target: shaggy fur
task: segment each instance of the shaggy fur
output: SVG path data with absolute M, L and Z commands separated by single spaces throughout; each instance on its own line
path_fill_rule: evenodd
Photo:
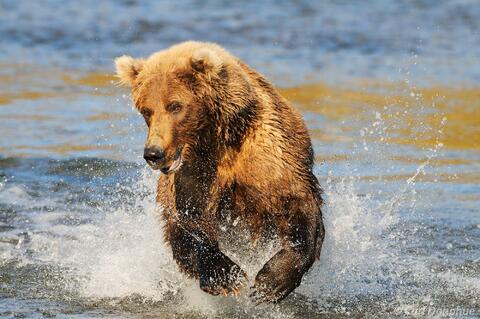
M 199 280 L 201 289 L 212 294 L 237 294 L 247 280 L 243 270 L 218 248 L 218 227 L 223 212 L 227 211 L 246 222 L 251 232 L 251 240 L 274 233 L 281 238 L 283 246 L 264 266 L 256 276 L 251 296 L 258 302 L 276 302 L 284 298 L 299 285 L 304 274 L 319 256 L 324 237 L 321 209 L 321 190 L 313 171 L 313 150 L 307 129 L 300 115 L 263 76 L 217 45 L 211 43 L 185 42 L 156 53 L 144 60 L 123 56 L 116 60 L 117 74 L 123 84 L 131 86 L 136 107 L 144 116 L 149 129 L 146 147 L 159 147 L 165 152 L 165 163 L 171 163 L 179 153 L 183 164 L 177 171 L 159 178 L 157 201 L 163 208 L 166 241 L 171 245 L 174 258 L 182 271 Z

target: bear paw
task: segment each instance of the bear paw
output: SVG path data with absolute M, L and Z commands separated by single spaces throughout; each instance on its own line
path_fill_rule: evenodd
M 247 275 L 240 267 L 224 254 L 220 252 L 216 252 L 216 253 L 205 256 L 200 263 L 199 268 L 199 282 L 201 290 L 213 295 L 225 295 L 223 296 L 232 295 L 237 296 L 242 288 L 247 283 Z
M 296 288 L 300 285 L 303 273 L 301 266 L 295 264 L 291 259 L 287 251 L 281 251 L 268 262 L 264 266 L 258 273 L 255 279 L 255 283 L 253 287 L 251 287 L 250 297 L 256 304 L 265 303 L 277 303 L 286 297 Z

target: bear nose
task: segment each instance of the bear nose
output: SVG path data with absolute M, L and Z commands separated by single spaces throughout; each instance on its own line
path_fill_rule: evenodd
M 157 147 L 148 147 L 144 149 L 144 158 L 147 162 L 147 163 L 151 164 L 159 162 L 163 160 L 165 156 L 165 154 L 163 150 Z

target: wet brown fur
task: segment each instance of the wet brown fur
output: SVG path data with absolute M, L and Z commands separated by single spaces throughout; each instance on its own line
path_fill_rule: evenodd
M 159 146 L 166 150 L 167 158 L 173 158 L 177 145 L 185 145 L 182 154 L 184 164 L 178 171 L 168 175 L 161 175 L 158 184 L 157 202 L 163 207 L 163 218 L 165 222 L 165 239 L 172 247 L 173 255 L 182 271 L 195 278 L 199 278 L 201 288 L 210 293 L 236 292 L 245 281 L 245 273 L 218 248 L 218 223 L 222 210 L 229 210 L 246 221 L 252 232 L 252 241 L 262 235 L 265 229 L 273 229 L 282 239 L 283 247 L 257 274 L 252 296 L 259 302 L 275 302 L 281 300 L 300 284 L 302 276 L 319 256 L 324 237 L 321 209 L 321 190 L 313 171 L 313 152 L 309 134 L 300 115 L 263 76 L 214 43 L 186 42 L 155 54 L 145 60 L 122 57 L 117 60 L 117 73 L 123 83 L 132 86 L 135 105 L 143 113 L 148 110 L 146 119 L 149 129 L 147 144 Z M 173 101 L 179 101 L 184 106 L 179 114 L 172 115 L 165 109 Z

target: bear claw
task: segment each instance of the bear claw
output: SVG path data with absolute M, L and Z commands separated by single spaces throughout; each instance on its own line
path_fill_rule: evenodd
M 266 285 L 259 286 L 255 285 L 256 286 L 252 287 L 250 292 L 249 297 L 256 305 L 263 303 L 277 303 L 286 297 L 297 285 L 292 286 L 285 286 L 281 285 L 277 287 L 273 287 Z
M 221 295 L 226 296 L 230 295 L 235 296 L 239 295 L 241 289 L 245 286 L 247 279 L 246 273 L 236 264 L 227 257 L 221 253 L 210 256 L 207 265 L 204 265 L 200 274 L 200 288 L 206 292 L 215 295 Z

